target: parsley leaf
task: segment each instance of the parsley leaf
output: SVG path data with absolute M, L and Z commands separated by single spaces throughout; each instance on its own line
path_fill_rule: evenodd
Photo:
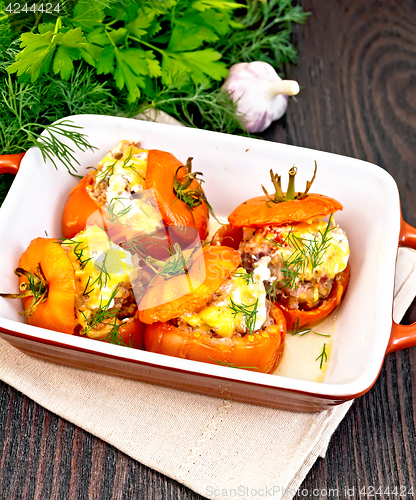
M 103 22 L 105 16 L 104 9 L 109 4 L 108 0 L 103 0 L 92 2 L 88 0 L 79 0 L 75 7 L 74 6 L 73 16 L 71 20 L 72 24 L 80 28 L 85 31 L 91 31 Z
M 201 84 L 210 77 L 215 80 L 220 80 L 228 75 L 228 71 L 225 64 L 218 61 L 221 57 L 221 54 L 211 48 L 207 48 L 199 51 L 179 52 L 164 53 L 162 64 L 162 82 L 165 84 L 170 84 L 176 81 L 187 79 L 191 80 L 196 84 Z
M 61 51 L 55 55 L 55 51 L 58 46 L 77 49 L 87 43 L 80 28 L 70 29 L 70 30 L 54 32 L 48 31 L 42 34 L 35 34 L 30 32 L 21 34 L 21 47 L 24 47 L 23 51 L 19 52 L 16 57 L 16 62 L 10 65 L 6 70 L 10 73 L 15 73 L 15 71 L 22 81 L 29 79 L 33 82 L 37 80 L 40 76 L 47 73 L 53 58 L 57 58 L 53 68 L 55 72 L 61 71 L 61 77 L 66 80 L 72 72 L 72 67 L 68 74 L 69 65 L 68 62 L 68 56 L 72 59 L 77 58 L 76 53 L 71 57 L 68 51 Z M 65 74 L 65 79 L 62 75 Z
M 116 58 L 117 64 L 114 74 L 116 84 L 120 89 L 126 86 L 129 92 L 128 101 L 132 102 L 139 98 L 141 94 L 140 88 L 145 88 L 145 76 L 149 75 L 160 76 L 160 69 L 157 62 L 146 52 L 140 49 L 130 49 L 120 50 L 114 46 L 114 54 Z

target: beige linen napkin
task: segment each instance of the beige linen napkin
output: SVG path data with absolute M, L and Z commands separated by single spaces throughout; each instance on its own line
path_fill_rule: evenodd
M 169 389 L 124 379 L 56 365 L 27 356 L 0 339 L 0 378 L 44 407 L 112 445 L 142 463 L 182 483 L 203 496 L 220 500 L 236 497 L 244 499 L 263 497 L 288 500 L 292 498 L 318 456 L 324 454 L 332 434 L 350 407 L 351 401 L 330 410 L 309 414 L 276 410 Z M 416 294 L 416 280 L 413 275 L 416 269 L 416 250 L 400 249 L 397 270 L 396 302 L 400 303 L 401 317 Z

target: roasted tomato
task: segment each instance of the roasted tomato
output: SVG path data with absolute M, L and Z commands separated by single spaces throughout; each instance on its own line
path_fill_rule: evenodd
M 266 195 L 251 199 L 238 206 L 228 218 L 229 224 L 221 227 L 213 237 L 213 245 L 227 245 L 239 250 L 243 267 L 249 272 L 261 268 L 269 299 L 281 308 L 287 322 L 287 328 L 291 330 L 323 319 L 339 304 L 347 287 L 350 273 L 348 264 L 349 246 L 345 232 L 335 224 L 333 213 L 344 208 L 337 200 L 323 195 L 308 193 L 316 174 L 316 166 L 315 172 L 304 193 L 296 193 L 294 187 L 295 167 L 289 173 L 289 184 L 286 195 L 282 191 L 279 177 L 271 172 L 272 181 L 276 190 L 274 197 L 270 196 L 264 188 Z
M 142 149 L 139 144 L 123 140 L 119 145 L 105 156 L 100 162 L 96 171 L 87 174 L 71 192 L 64 207 L 62 219 L 62 230 L 64 237 L 71 238 L 88 225 L 99 225 L 107 231 L 111 240 L 120 243 L 145 236 L 146 246 L 170 248 L 169 235 L 165 230 L 165 226 L 182 226 L 194 228 L 201 239 L 206 239 L 209 215 L 208 205 L 202 188 L 196 177 L 200 173 L 192 173 L 190 159 L 185 166 L 171 154 L 163 151 Z
M 74 333 L 75 323 L 75 301 L 76 297 L 75 276 L 75 271 L 66 253 L 55 238 L 36 238 L 30 244 L 21 257 L 17 271 L 19 278 L 20 290 L 28 295 L 23 300 L 25 316 L 29 324 L 40 327 L 69 334 Z
M 286 331 L 285 320 L 281 310 L 266 300 L 266 294 L 261 276 L 257 272 L 250 275 L 242 268 L 238 267 L 240 260 L 238 252 L 230 248 L 218 246 L 205 247 L 192 262 L 187 262 L 188 271 L 185 275 L 172 277 L 168 280 L 157 279 L 139 304 L 139 316 L 142 321 L 148 324 L 145 329 L 145 349 L 154 352 L 199 361 L 268 373 L 275 369 L 282 353 Z M 193 281 L 197 283 L 195 287 L 189 284 Z
M 136 315 L 137 307 L 128 279 L 129 270 L 124 262 L 126 252 L 119 247 L 112 245 L 104 231 L 97 227 L 93 226 L 71 239 L 60 243 L 57 239 L 39 238 L 33 240 L 23 254 L 15 272 L 19 277 L 21 294 L 0 294 L 4 297 L 23 299 L 25 320 L 28 324 L 68 334 L 82 335 L 102 341 L 139 348 L 143 347 L 144 326 Z

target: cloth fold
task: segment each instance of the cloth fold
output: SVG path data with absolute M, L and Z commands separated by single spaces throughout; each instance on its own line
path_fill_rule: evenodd
M 68 367 L 59 366 L 27 356 L 0 339 L 0 379 L 17 389 L 44 407 L 112 445 L 138 461 L 180 482 L 205 497 L 220 500 L 236 497 L 249 500 L 255 496 L 286 500 L 293 498 L 306 475 L 318 457 L 324 455 L 332 434 L 352 404 L 348 402 L 329 410 L 316 413 L 299 413 L 272 409 L 194 394 Z M 416 263 L 416 250 L 400 249 L 396 273 L 400 282 L 395 291 L 400 305 L 399 315 L 403 316 L 416 294 L 416 283 L 412 278 Z M 396 321 L 402 319 L 396 315 Z

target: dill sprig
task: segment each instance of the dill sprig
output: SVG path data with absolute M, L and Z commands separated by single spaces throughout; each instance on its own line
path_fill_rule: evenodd
M 310 233 L 312 239 L 296 236 L 292 226 L 284 241 L 288 245 L 292 245 L 294 249 L 290 256 L 286 260 L 282 252 L 282 264 L 281 271 L 283 279 L 273 281 L 267 293 L 270 300 L 276 300 L 277 296 L 277 289 L 288 288 L 293 288 L 296 290 L 299 281 L 303 281 L 303 275 L 310 265 L 311 274 L 324 260 L 325 253 L 330 245 L 331 235 L 332 213 L 324 230 L 318 230 L 318 233 Z M 266 240 L 278 246 L 284 246 L 271 240 Z
M 264 239 L 273 245 L 278 247 L 280 248 L 284 247 L 287 243 L 289 237 L 293 231 L 293 224 L 291 224 L 290 228 L 287 235 L 286 236 L 281 243 L 274 240 L 264 237 Z
M 99 180 L 98 184 L 97 182 L 97 187 L 104 181 L 109 177 L 113 175 L 115 166 L 119 160 L 115 160 L 114 162 L 103 169 L 97 172 L 96 176 L 96 180 Z
M 92 330 L 96 330 L 100 325 L 111 326 L 110 330 L 104 339 L 113 344 L 126 346 L 121 337 L 119 330 L 122 324 L 117 317 L 119 310 L 118 308 L 113 308 L 112 305 L 114 299 L 118 292 L 118 284 L 113 291 L 108 301 L 104 305 L 101 299 L 97 312 L 89 318 L 82 312 L 83 315 L 86 320 L 86 326 L 83 333 L 86 335 Z
M 302 258 L 302 272 L 310 265 L 312 274 L 317 267 L 322 264 L 326 250 L 329 248 L 332 237 L 330 234 L 332 221 L 332 215 L 331 213 L 327 225 L 323 231 L 318 230 L 318 234 L 314 233 L 311 233 L 312 239 L 298 237 L 292 232 L 290 235 L 290 241 L 295 248 L 295 252 L 298 252 Z
M 324 342 L 323 347 L 321 354 L 314 360 L 316 361 L 320 360 L 320 369 L 322 369 L 323 363 L 326 363 L 328 359 L 326 351 L 326 342 L 325 344 Z
M 70 245 L 74 245 L 72 250 L 80 264 L 81 270 L 83 270 L 88 263 L 88 262 L 92 260 L 92 257 L 84 257 L 84 251 L 89 249 L 88 245 L 81 247 L 81 245 L 85 242 L 72 239 L 59 238 L 57 243 L 63 246 Z
M 2 82 L 6 86 L 0 90 L 0 109 L 4 108 L 6 112 L 12 115 L 15 122 L 12 128 L 2 124 L 0 128 L 3 133 L 12 133 L 12 137 L 8 137 L 7 141 L 11 143 L 21 135 L 25 135 L 28 146 L 35 146 L 39 148 L 44 161 L 48 158 L 56 169 L 58 159 L 65 166 L 69 173 L 75 174 L 77 171 L 73 164 L 80 164 L 74 155 L 75 148 L 81 151 L 93 150 L 97 148 L 89 143 L 86 135 L 80 132 L 82 127 L 75 125 L 71 120 L 63 119 L 49 125 L 43 125 L 44 133 L 38 133 L 39 123 L 28 121 L 25 112 L 25 98 L 27 93 L 30 94 L 30 87 L 22 85 L 19 88 L 17 83 L 13 83 L 11 75 Z M 72 147 L 61 141 L 65 141 L 72 143 Z
M 111 200 L 107 207 L 108 217 L 107 217 L 109 221 L 120 225 L 127 225 L 124 223 L 118 220 L 125 215 L 130 212 L 133 207 L 131 202 L 132 201 L 122 197 L 116 197 Z M 116 210 L 116 206 L 117 204 L 122 206 L 119 210 Z M 123 202 L 123 201 L 128 203 L 127 207 Z
M 250 334 L 254 333 L 255 326 L 258 309 L 258 299 L 252 304 L 247 305 L 245 304 L 236 304 L 230 296 L 230 305 L 228 306 L 232 311 L 235 318 L 240 313 L 243 315 L 245 322 Z
M 194 251 L 200 247 L 195 247 L 189 256 L 185 256 L 179 244 L 176 242 L 170 250 L 171 257 L 164 261 L 159 260 L 149 256 L 144 259 L 146 264 L 153 269 L 156 274 L 149 284 L 151 284 L 156 277 L 160 276 L 165 280 L 175 277 L 182 274 L 188 274 Z M 159 270 L 155 269 L 159 267 Z
M 233 368 L 246 369 L 254 370 L 258 370 L 259 369 L 258 367 L 250 366 L 242 366 L 236 365 L 233 363 L 231 363 L 215 359 L 211 357 L 208 358 L 221 365 L 226 366 Z
M 95 280 L 92 280 L 91 276 L 89 276 L 83 292 L 83 296 L 88 295 L 97 287 L 101 289 L 106 286 L 109 278 L 110 278 L 110 274 L 107 270 L 106 267 L 107 253 L 103 252 L 103 259 L 101 263 L 96 258 L 94 262 L 94 267 L 99 270 L 99 274 Z M 90 289 L 87 288 L 90 287 Z
M 120 245 L 123 249 L 133 255 L 138 255 L 144 261 L 149 255 L 149 249 L 144 245 L 154 245 L 152 246 L 158 245 L 154 241 L 149 241 L 149 236 L 145 234 L 139 234 L 130 240 L 121 242 Z
M 254 272 L 249 273 L 246 271 L 240 268 L 240 270 L 235 271 L 234 276 L 235 277 L 244 279 L 246 285 L 253 284 L 255 283 L 254 276 Z

